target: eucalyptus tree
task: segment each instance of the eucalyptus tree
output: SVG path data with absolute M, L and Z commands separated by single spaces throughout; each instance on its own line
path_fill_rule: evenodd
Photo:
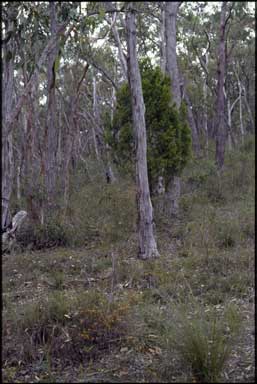
M 147 163 L 147 145 L 146 140 L 145 115 L 145 109 L 142 91 L 141 79 L 137 57 L 136 42 L 136 32 L 135 11 L 133 3 L 129 3 L 126 15 L 127 41 L 128 59 L 128 72 L 129 82 L 132 99 L 132 106 L 133 126 L 136 145 L 136 174 L 137 194 L 138 216 L 139 257 L 143 259 L 150 259 L 159 255 L 156 242 L 153 231 L 153 213 L 148 180 Z
M 2 95 L 4 95 L 2 103 L 2 136 L 2 193 L 1 197 L 2 201 L 2 230 L 10 225 L 11 221 L 9 206 L 12 189 L 14 172 L 13 145 L 13 135 L 12 131 L 8 129 L 8 122 L 10 121 L 14 103 L 14 64 L 16 45 L 15 40 L 15 36 L 17 33 L 17 25 L 16 21 L 18 10 L 14 4 L 5 5 L 5 9 L 3 13 L 4 33 L 3 38 L 3 62 Z
M 174 101 L 178 110 L 179 110 L 181 103 L 181 94 L 179 73 L 177 61 L 176 44 L 176 38 L 177 30 L 176 26 L 178 9 L 180 5 L 180 2 L 165 2 L 164 12 L 165 22 L 165 39 L 166 61 L 166 71 L 169 76 L 171 80 L 171 88 Z M 170 215 L 178 213 L 179 206 L 180 188 L 180 178 L 178 175 L 174 175 L 171 180 L 168 186 L 167 190 L 167 194 L 168 198 L 167 200 L 169 205 L 168 210 Z

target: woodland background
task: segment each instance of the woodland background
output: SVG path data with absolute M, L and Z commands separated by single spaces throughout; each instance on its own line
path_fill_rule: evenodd
M 122 381 L 151 382 L 201 382 L 248 382 L 254 378 L 253 294 L 254 206 L 255 86 L 255 2 L 198 2 L 2 2 L 2 232 L 9 236 L 3 259 L 3 375 L 5 382 L 104 382 Z M 12 217 L 21 210 L 28 212 L 26 218 L 13 237 Z

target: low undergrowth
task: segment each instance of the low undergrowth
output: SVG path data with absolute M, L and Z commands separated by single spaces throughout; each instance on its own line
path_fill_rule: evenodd
M 182 178 L 182 190 L 180 216 L 171 219 L 155 207 L 156 229 L 160 258 L 148 262 L 137 259 L 137 239 L 135 233 L 135 188 L 127 181 L 114 185 L 97 185 L 94 178 L 84 187 L 76 182 L 70 214 L 69 229 L 64 230 L 68 242 L 57 247 L 36 250 L 23 247 L 23 251 L 3 256 L 3 377 L 5 382 L 216 382 L 247 382 L 253 380 L 253 346 L 249 345 L 251 338 L 254 274 L 254 197 L 252 151 L 242 149 L 227 156 L 224 173 L 218 176 L 211 160 L 206 163 L 199 161 L 190 163 Z M 236 374 L 240 360 L 241 376 Z

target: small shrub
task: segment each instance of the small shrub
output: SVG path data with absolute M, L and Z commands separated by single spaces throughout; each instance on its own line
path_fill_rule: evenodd
M 36 224 L 29 223 L 22 228 L 17 235 L 17 242 L 19 246 L 23 249 L 28 247 L 31 249 L 38 249 L 51 248 L 57 246 L 64 246 L 68 245 L 68 238 L 66 230 L 64 226 L 60 223 L 56 221 L 52 221 L 54 222 L 49 222 L 43 225 L 39 224 L 35 225 Z

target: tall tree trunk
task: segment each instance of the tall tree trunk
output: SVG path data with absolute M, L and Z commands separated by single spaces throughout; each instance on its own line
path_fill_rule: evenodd
M 139 252 L 139 258 L 148 259 L 159 256 L 153 230 L 153 212 L 149 188 L 147 164 L 147 145 L 145 119 L 145 109 L 143 97 L 141 79 L 137 57 L 136 46 L 136 31 L 135 14 L 133 10 L 131 9 L 133 5 L 129 2 L 126 18 L 127 36 L 128 56 L 128 67 L 129 81 L 132 103 L 133 126 L 136 146 L 136 171 L 137 193 L 138 217 Z
M 46 137 L 46 149 L 45 153 L 46 159 L 46 179 L 47 203 L 48 207 L 52 207 L 54 202 L 55 190 L 56 186 L 57 170 L 56 159 L 58 143 L 57 120 L 57 110 L 55 88 L 55 63 L 59 48 L 58 46 L 58 42 L 57 40 L 55 46 L 49 56 L 47 68 L 47 87 L 48 91 L 47 108 Z M 51 37 L 55 36 L 57 32 L 56 2 L 50 2 L 49 4 Z
M 225 53 L 225 38 L 226 18 L 226 14 L 227 2 L 222 2 L 220 18 L 220 37 L 218 54 L 217 83 L 217 98 L 216 111 L 217 115 L 216 128 L 216 152 L 215 157 L 216 165 L 220 171 L 223 167 L 224 163 L 225 151 L 226 136 L 225 123 L 225 101 L 223 89 L 224 86 L 226 58 Z
M 2 102 L 2 127 L 3 131 L 2 142 L 2 197 L 1 195 L 2 203 L 2 215 L 1 219 L 2 229 L 9 226 L 11 224 L 10 205 L 10 199 L 13 187 L 14 171 L 13 142 L 13 137 L 12 132 L 8 128 L 8 121 L 10 120 L 13 107 L 14 95 L 14 61 L 15 53 L 14 38 L 12 37 L 7 41 L 3 47 L 3 67 L 2 90 L 3 99 Z M 11 20 L 12 6 L 9 6 L 8 10 L 10 13 L 10 17 L 5 26 L 6 28 L 6 35 L 10 33 L 11 37 L 14 33 L 14 20 Z
M 177 63 L 176 46 L 176 26 L 177 14 L 180 2 L 165 2 L 165 20 L 166 62 L 166 71 L 169 76 L 171 80 L 171 90 L 172 96 L 178 110 L 179 110 L 181 103 L 181 98 L 180 83 L 178 67 Z M 179 209 L 180 183 L 180 177 L 173 175 L 167 189 L 167 195 L 169 204 L 168 211 L 170 215 L 177 215 Z
M 176 45 L 176 24 L 178 8 L 181 2 L 165 2 L 165 30 L 166 52 L 166 73 L 170 76 L 172 85 L 171 86 L 173 99 L 175 102 L 178 109 L 179 109 L 181 102 L 180 82 L 177 62 Z

